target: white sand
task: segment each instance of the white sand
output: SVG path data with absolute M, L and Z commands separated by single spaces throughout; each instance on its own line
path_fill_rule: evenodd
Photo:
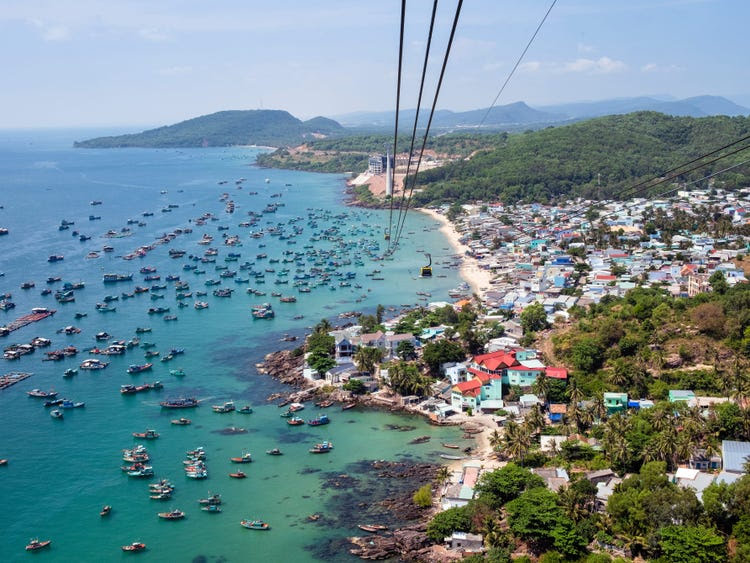
M 479 262 L 474 258 L 464 253 L 470 248 L 459 241 L 460 236 L 451 223 L 445 216 L 433 210 L 424 208 L 417 208 L 416 210 L 428 215 L 437 221 L 441 224 L 439 231 L 445 235 L 456 252 L 462 255 L 462 264 L 459 272 L 461 276 L 470 286 L 474 292 L 483 297 L 485 291 L 489 289 L 492 276 L 490 272 L 479 267 Z

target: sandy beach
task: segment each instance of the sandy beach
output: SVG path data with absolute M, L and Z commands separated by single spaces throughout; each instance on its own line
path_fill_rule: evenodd
M 486 290 L 489 289 L 492 276 L 490 272 L 479 267 L 478 261 L 474 258 L 465 254 L 469 247 L 463 244 L 459 240 L 459 235 L 445 216 L 433 210 L 424 208 L 415 209 L 430 216 L 441 224 L 439 231 L 445 235 L 456 252 L 462 255 L 462 264 L 459 272 L 461 276 L 470 286 L 473 292 L 477 293 L 481 298 Z

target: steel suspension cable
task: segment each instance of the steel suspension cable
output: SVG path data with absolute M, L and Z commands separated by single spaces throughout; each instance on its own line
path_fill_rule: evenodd
M 399 38 L 399 49 L 396 98 L 396 108 L 393 147 L 394 163 L 395 165 L 395 156 L 397 148 L 398 136 L 398 126 L 400 106 L 400 97 L 402 72 L 403 52 L 404 34 L 405 20 L 406 0 L 402 0 L 401 5 L 400 31 Z M 390 248 L 390 236 L 392 227 L 393 207 L 393 193 L 391 193 L 389 217 L 389 224 L 387 233 L 389 246 Z M 390 178 L 386 178 L 386 183 L 390 180 L 392 187 L 393 185 L 394 166 L 390 168 L 386 162 L 387 169 L 390 169 Z
M 406 218 L 411 201 L 416 181 L 429 133 L 445 72 L 449 58 L 451 49 L 459 19 L 462 6 L 464 0 L 458 0 L 454 18 L 442 65 L 441 70 L 431 108 L 418 159 L 417 164 L 406 205 L 400 226 L 397 225 L 397 237 L 394 245 L 397 245 L 401 237 Z M 404 188 L 409 180 L 405 177 Z

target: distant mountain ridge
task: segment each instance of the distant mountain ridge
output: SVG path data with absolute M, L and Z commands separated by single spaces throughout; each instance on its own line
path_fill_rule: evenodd
M 251 145 L 267 145 L 271 146 L 296 145 L 312 139 L 346 134 L 344 128 L 334 120 L 323 117 L 317 117 L 304 122 L 284 110 L 230 110 L 197 117 L 171 125 L 145 131 L 140 133 L 96 138 L 74 143 L 74 147 L 85 148 L 163 147 L 189 147 Z
M 484 128 L 498 128 L 523 125 L 532 126 L 548 125 L 608 115 L 624 114 L 640 111 L 654 111 L 674 116 L 703 117 L 715 115 L 737 116 L 750 114 L 750 109 L 739 105 L 724 97 L 705 95 L 678 100 L 667 101 L 647 96 L 630 98 L 623 98 L 533 107 L 523 102 L 519 102 L 495 107 L 487 114 L 488 108 L 459 112 L 447 110 L 439 110 L 435 112 L 432 125 L 434 129 L 447 128 L 477 128 L 481 122 Z M 395 114 L 392 110 L 381 112 L 356 112 L 333 117 L 345 127 L 393 127 Z M 399 122 L 412 124 L 416 110 L 411 109 L 400 112 Z M 429 110 L 424 109 L 420 111 L 420 126 L 425 126 Z

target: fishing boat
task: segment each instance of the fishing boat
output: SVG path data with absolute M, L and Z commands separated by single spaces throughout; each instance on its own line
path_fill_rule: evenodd
M 50 546 L 52 540 L 45 540 L 41 541 L 36 538 L 30 540 L 29 544 L 26 545 L 25 549 L 28 551 L 35 551 Z
M 334 401 L 330 400 L 326 400 L 321 402 L 317 405 L 319 408 L 327 408 L 333 405 L 334 403 Z
M 103 274 L 103 283 L 109 283 L 127 281 L 132 281 L 133 274 Z
M 363 525 L 357 525 L 358 528 L 364 531 L 372 533 L 376 533 L 379 531 L 387 530 L 388 528 L 387 526 L 378 524 L 365 524 Z
M 448 460 L 459 460 L 466 459 L 462 456 L 452 455 L 448 454 L 441 453 L 439 456 L 440 458 Z
M 138 334 L 151 332 L 153 330 L 149 327 L 139 327 L 135 329 L 135 333 Z
M 60 406 L 65 409 L 76 408 L 81 408 L 85 406 L 85 402 L 74 402 L 70 400 L 66 399 L 64 399 Z
M 293 402 L 289 407 L 289 411 L 291 412 L 295 412 L 300 411 L 305 409 L 304 404 L 296 402 Z
M 455 444 L 446 443 L 442 443 L 442 446 L 446 448 L 453 449 L 460 449 L 460 446 Z
M 127 373 L 131 374 L 135 374 L 140 373 L 144 371 L 151 370 L 153 363 L 147 363 L 140 365 L 134 364 L 130 365 L 127 369 Z
M 148 358 L 155 357 L 159 356 L 160 352 L 158 351 L 152 350 L 148 350 L 148 351 L 144 353 L 144 357 L 148 359 Z
M 220 505 L 222 502 L 220 494 L 212 494 L 214 495 L 209 494 L 208 498 L 200 499 L 199 498 L 198 503 L 202 505 Z
M 355 402 L 351 402 L 344 405 L 343 405 L 341 410 L 348 410 L 353 408 L 358 404 Z
M 78 370 L 74 368 L 69 368 L 67 369 L 66 369 L 63 375 L 63 377 L 68 378 L 75 376 L 78 372 Z
M 146 549 L 146 544 L 141 542 L 134 542 L 128 545 L 121 546 L 121 549 L 126 552 L 138 552 L 142 551 Z
M 293 412 L 289 410 L 286 411 L 280 414 L 280 417 L 285 418 L 290 418 L 293 416 Z
M 235 472 L 229 473 L 229 476 L 233 478 L 239 479 L 243 479 L 247 477 L 245 473 L 241 471 L 239 471 Z
M 330 441 L 326 441 L 317 444 L 316 443 L 314 447 L 309 449 L 309 452 L 317 454 L 328 453 L 333 449 L 333 445 Z
M 216 405 L 212 406 L 213 411 L 217 413 L 226 413 L 231 412 L 235 410 L 235 406 L 232 401 L 228 401 L 221 405 Z
M 198 407 L 200 402 L 195 398 L 179 398 L 179 399 L 163 401 L 159 404 L 164 408 L 191 408 Z
M 32 389 L 31 391 L 27 391 L 27 395 L 30 397 L 39 398 L 52 398 L 56 397 L 58 393 L 54 391 L 45 391 L 38 389 Z
M 242 414 L 251 414 L 253 411 L 252 407 L 249 405 L 244 405 L 244 406 L 240 408 L 237 412 L 241 413 Z
M 112 507 L 109 505 L 105 505 L 100 512 L 100 516 L 103 517 L 107 516 L 111 513 Z
M 57 409 L 55 409 L 50 412 L 50 416 L 53 418 L 58 419 L 63 419 L 63 412 Z
M 191 424 L 191 420 L 186 418 L 178 418 L 180 419 L 175 419 L 171 420 L 171 424 L 174 425 L 189 425 Z
M 203 301 L 198 301 L 194 303 L 194 307 L 196 310 L 200 310 L 208 308 L 208 303 Z
M 132 434 L 134 438 L 147 439 L 155 439 L 159 437 L 159 435 L 154 429 L 148 429 L 144 432 L 135 432 Z
M 103 362 L 97 359 L 87 359 L 82 362 L 79 367 L 84 370 L 98 370 L 106 368 L 110 364 L 107 362 Z
M 175 370 L 170 370 L 170 375 L 175 376 L 181 377 L 186 375 L 184 370 L 182 369 L 173 369 Z
M 230 461 L 234 463 L 248 463 L 252 462 L 252 458 L 250 453 L 244 453 L 242 456 L 238 457 L 232 457 L 231 456 Z
M 162 512 L 158 513 L 159 518 L 170 520 L 176 520 L 184 518 L 185 514 L 184 512 L 176 509 L 168 512 Z
M 218 513 L 222 512 L 222 510 L 220 506 L 215 504 L 212 504 L 201 507 L 201 510 L 206 512 L 213 513 Z
M 283 455 L 283 452 L 278 448 L 274 448 L 266 451 L 266 454 L 270 455 L 277 456 Z
M 292 416 L 287 420 L 287 424 L 290 425 L 295 426 L 304 425 L 305 423 L 304 419 L 300 418 L 301 417 Z
M 307 424 L 311 426 L 319 426 L 329 424 L 330 420 L 327 415 L 323 414 L 319 414 L 316 418 L 308 420 Z
M 259 520 L 243 520 L 239 523 L 244 527 L 250 529 L 256 530 L 260 530 L 264 531 L 270 529 L 269 524 L 263 521 Z

